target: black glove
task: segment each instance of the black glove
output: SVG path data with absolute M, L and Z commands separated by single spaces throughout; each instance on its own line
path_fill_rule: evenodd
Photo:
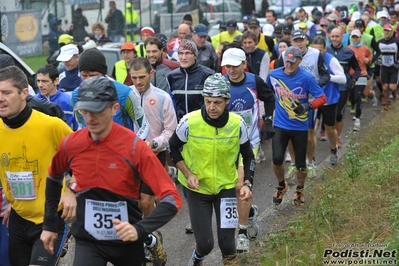
M 310 107 L 309 103 L 301 103 L 298 101 L 296 101 L 297 107 L 296 107 L 292 110 L 296 113 L 294 114 L 300 115 L 304 114 L 306 111 L 310 109 Z
M 264 141 L 265 140 L 270 139 L 275 135 L 275 131 L 272 122 L 272 120 L 265 120 L 265 123 L 264 128 L 262 133 Z
M 382 64 L 382 59 L 380 58 L 378 58 L 375 63 L 377 65 L 381 66 Z
M 352 79 L 349 84 L 348 87 L 349 91 L 350 90 L 354 89 L 356 82 L 356 80 L 354 79 Z
M 397 69 L 399 69 L 399 62 L 395 62 L 397 63 L 394 63 L 394 67 Z

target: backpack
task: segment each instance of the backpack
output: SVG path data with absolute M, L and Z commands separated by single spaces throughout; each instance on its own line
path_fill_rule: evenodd
M 66 122 L 66 117 L 63 111 L 60 106 L 54 103 L 47 101 L 46 100 L 37 98 L 29 94 L 26 100 L 27 103 L 31 108 L 46 114 L 50 116 L 57 117 L 61 119 L 65 122 Z

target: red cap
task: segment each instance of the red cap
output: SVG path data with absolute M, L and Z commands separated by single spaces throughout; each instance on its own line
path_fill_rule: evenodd
M 130 42 L 128 42 L 124 43 L 121 47 L 121 51 L 126 50 L 135 50 L 135 46 L 134 44 Z
M 392 30 L 392 26 L 388 23 L 384 25 L 383 28 L 385 30 L 393 31 Z
M 141 30 L 140 34 L 146 33 L 150 35 L 152 37 L 156 36 L 155 35 L 155 32 L 153 28 L 148 26 L 147 27 L 143 27 Z

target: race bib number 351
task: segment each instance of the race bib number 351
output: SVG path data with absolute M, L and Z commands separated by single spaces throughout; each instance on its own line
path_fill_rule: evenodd
M 128 221 L 128 217 L 127 204 L 125 201 L 111 202 L 86 199 L 85 218 L 85 230 L 91 235 L 98 240 L 120 240 L 120 238 L 117 234 L 112 220 L 117 219 L 124 221 Z
M 238 216 L 236 198 L 222 198 L 221 201 L 220 208 L 220 212 L 221 228 L 237 228 L 238 226 Z

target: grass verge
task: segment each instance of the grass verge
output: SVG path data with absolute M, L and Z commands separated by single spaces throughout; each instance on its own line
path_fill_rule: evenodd
M 46 64 L 47 64 L 46 58 L 47 60 L 48 55 L 38 55 L 40 56 L 25 57 L 21 59 L 35 72 L 42 66 Z
M 281 216 L 288 226 L 269 232 L 264 239 L 260 239 L 251 246 L 251 252 L 240 261 L 246 265 L 286 265 L 290 266 L 329 265 L 325 261 L 333 258 L 325 256 L 326 249 L 330 249 L 334 252 L 348 252 L 352 249 L 352 256 L 347 253 L 350 258 L 343 258 L 343 264 L 338 265 L 362 265 L 399 265 L 399 256 L 391 253 L 399 249 L 399 133 L 399 125 L 398 107 L 394 106 L 392 110 L 383 114 L 366 128 L 362 128 L 362 131 L 351 135 L 342 163 L 332 168 L 325 168 L 322 172 L 322 179 L 306 193 L 307 205 L 300 211 Z M 386 258 L 373 257 L 376 250 L 392 251 L 386 254 Z M 359 252 L 357 258 L 352 258 L 355 251 Z M 372 244 L 381 244 L 378 248 Z

